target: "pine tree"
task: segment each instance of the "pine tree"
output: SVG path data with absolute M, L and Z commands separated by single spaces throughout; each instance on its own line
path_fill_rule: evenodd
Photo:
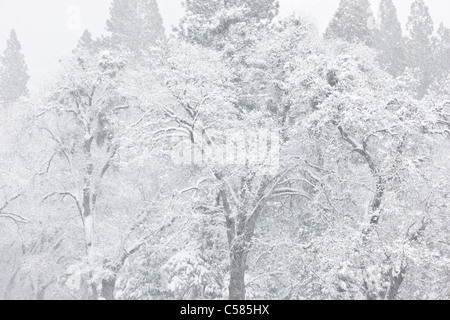
M 442 80 L 447 78 L 449 74 L 450 70 L 450 29 L 445 27 L 441 22 L 438 31 L 435 45 L 436 61 L 435 65 L 436 69 L 436 74 L 439 80 Z
M 186 0 L 184 4 L 186 11 L 186 15 L 182 20 L 178 29 L 179 34 L 185 39 L 190 42 L 200 44 L 206 47 L 212 47 L 218 49 L 224 48 L 226 40 L 234 27 L 240 24 L 245 26 L 243 33 L 261 25 L 267 25 L 278 14 L 279 8 L 278 0 L 212 0 L 208 1 L 198 0 Z
M 21 45 L 14 30 L 13 29 L 7 42 L 7 47 L 3 54 L 0 58 L 0 62 L 3 67 L 2 68 L 0 78 L 0 100 L 7 105 L 18 101 L 19 98 L 28 95 L 27 83 L 29 79 L 28 70 L 25 61 L 24 56 L 21 51 L 22 50 Z
M 89 30 L 85 30 L 78 42 L 77 46 L 73 51 L 73 53 L 78 53 L 84 51 L 86 51 L 90 53 L 94 53 L 98 51 L 100 46 L 99 42 L 95 40 L 93 40 L 92 35 Z
M 370 21 L 373 20 L 373 14 L 371 10 L 369 0 L 341 0 L 337 11 L 331 21 L 325 33 L 325 38 L 339 38 L 351 42 L 360 42 L 370 46 L 374 45 L 373 44 L 374 33 L 369 24 Z
M 394 76 L 398 76 L 401 75 L 405 68 L 405 46 L 403 38 L 401 25 L 398 19 L 396 7 L 394 5 L 392 0 L 381 0 L 379 8 L 380 20 L 380 27 L 376 34 L 376 38 L 375 47 L 380 51 L 379 62 L 384 69 Z
M 110 46 L 124 48 L 136 52 L 149 49 L 152 46 L 165 39 L 165 31 L 162 20 L 156 0 L 114 0 L 111 7 L 110 12 L 111 17 L 107 22 L 107 29 L 111 35 L 109 42 Z
M 418 79 L 420 84 L 417 90 L 418 97 L 422 98 L 426 93 L 433 80 L 434 66 L 433 37 L 434 25 L 428 8 L 423 0 L 415 0 L 412 4 L 411 9 L 411 13 L 408 19 L 407 28 L 409 34 L 406 40 L 406 49 L 408 65 L 411 68 L 418 70 L 420 79 Z

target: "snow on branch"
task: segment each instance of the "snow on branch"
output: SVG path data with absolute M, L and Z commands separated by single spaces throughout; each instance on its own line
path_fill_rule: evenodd
M 22 194 L 17 194 L 9 199 L 5 201 L 5 202 L 0 208 L 0 218 L 10 219 L 16 223 L 26 223 L 29 221 L 28 220 L 20 215 L 14 213 L 3 211 L 11 204 L 9 203 L 13 202 L 22 196 Z
M 76 196 L 69 192 L 53 192 L 43 197 L 42 202 L 44 202 L 48 200 L 50 198 L 59 196 L 62 199 L 60 200 L 64 200 L 67 197 L 73 199 L 76 204 L 78 210 L 81 216 L 82 214 L 82 208 Z

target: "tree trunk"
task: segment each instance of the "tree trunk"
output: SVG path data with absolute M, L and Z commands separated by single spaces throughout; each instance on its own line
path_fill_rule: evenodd
M 245 300 L 246 296 L 245 281 L 245 272 L 248 252 L 255 230 L 258 217 L 264 204 L 264 196 L 268 181 L 262 183 L 251 206 L 245 203 L 248 198 L 243 200 L 244 205 L 240 208 L 237 208 L 237 215 L 233 215 L 233 211 L 224 187 L 220 192 L 217 199 L 217 204 L 222 200 L 226 221 L 227 233 L 230 256 L 230 273 L 229 296 L 229 300 Z M 241 186 L 241 190 L 245 190 L 245 186 Z M 246 183 L 244 179 L 242 185 Z
M 379 223 L 380 215 L 380 210 L 385 190 L 385 180 L 381 177 L 383 176 L 378 176 L 377 179 L 376 189 L 376 193 L 374 196 L 371 207 L 371 214 L 372 214 L 370 223 L 375 225 Z
M 10 296 L 13 289 L 15 280 L 20 270 L 20 268 L 21 267 L 17 268 L 11 277 L 5 290 L 4 296 L 4 300 L 10 300 Z
M 399 269 L 396 273 L 395 267 L 392 267 L 389 272 L 390 284 L 387 294 L 387 300 L 395 300 L 397 297 L 400 287 L 403 282 L 405 275 L 406 271 L 406 267 L 402 264 Z
M 43 301 L 45 296 L 45 293 L 46 289 L 41 289 L 37 292 L 36 299 L 36 300 L 41 301 Z
M 104 262 L 104 275 L 102 280 L 102 284 L 101 297 L 106 300 L 115 300 L 114 293 L 118 275 L 120 271 L 124 265 L 129 256 L 136 252 L 140 248 L 140 244 L 130 251 L 123 250 L 121 254 L 115 257 L 108 259 Z
M 246 296 L 245 281 L 245 270 L 247 257 L 247 253 L 245 249 L 240 246 L 235 246 L 231 251 L 230 255 L 231 265 L 230 275 L 229 294 L 229 300 L 245 300 Z
M 102 281 L 102 297 L 106 300 L 114 300 L 114 294 L 116 282 L 116 277 L 114 276 L 109 276 L 111 277 L 104 278 Z

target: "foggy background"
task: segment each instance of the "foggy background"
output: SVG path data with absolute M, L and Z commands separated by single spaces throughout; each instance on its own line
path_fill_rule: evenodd
M 21 42 L 29 69 L 30 79 L 29 88 L 32 93 L 40 89 L 52 76 L 58 68 L 60 59 L 70 54 L 85 29 L 89 29 L 95 38 L 105 33 L 105 22 L 108 18 L 111 0 L 41 0 L 37 1 L 25 0 L 0 0 L 0 53 L 6 48 L 6 40 L 11 29 L 15 29 Z M 316 25 L 320 32 L 324 31 L 331 18 L 338 6 L 340 0 L 280 0 L 281 8 L 281 17 L 296 14 L 306 17 Z M 158 0 L 159 7 L 163 18 L 167 33 L 171 32 L 172 26 L 177 24 L 183 13 L 182 0 Z M 450 2 L 446 0 L 426 1 L 436 27 L 442 22 L 446 25 L 450 25 L 448 14 L 450 10 Z M 412 0 L 394 0 L 400 21 L 405 26 L 410 10 Z M 80 8 L 81 18 L 79 28 L 70 28 L 68 24 L 71 12 L 69 11 L 74 5 Z M 376 16 L 378 5 L 380 0 L 371 0 L 373 10 Z

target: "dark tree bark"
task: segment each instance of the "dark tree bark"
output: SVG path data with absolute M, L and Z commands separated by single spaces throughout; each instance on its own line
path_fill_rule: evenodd
M 397 297 L 400 287 L 403 282 L 406 271 L 406 267 L 402 265 L 400 268 L 399 272 L 394 274 L 394 268 L 391 268 L 389 272 L 390 284 L 387 294 L 387 300 L 395 300 Z
M 103 265 L 106 274 L 102 280 L 102 284 L 101 297 L 106 300 L 114 300 L 115 289 L 118 275 L 128 259 L 142 248 L 146 241 L 156 234 L 165 230 L 171 226 L 174 222 L 176 218 L 172 218 L 157 229 L 143 237 L 136 245 L 129 249 L 124 249 L 126 244 L 123 244 L 123 249 L 114 257 L 105 260 Z M 136 225 L 140 224 L 141 221 L 137 221 Z
M 10 300 L 11 293 L 13 289 L 15 280 L 20 270 L 20 266 L 19 268 L 17 268 L 11 277 L 5 290 L 4 295 L 4 300 Z
M 229 300 L 245 300 L 246 296 L 245 279 L 245 271 L 247 259 L 247 252 L 245 248 L 242 248 L 242 246 L 236 245 L 231 250 L 230 254 L 231 268 L 230 273 L 229 296 Z
M 115 299 L 114 296 L 116 281 L 116 276 L 111 276 L 107 278 L 104 278 L 102 281 L 102 297 L 107 300 L 113 300 Z
M 256 226 L 257 220 L 268 198 L 269 194 L 265 194 L 267 186 L 269 185 L 269 180 L 265 180 L 261 184 L 256 193 L 253 201 L 249 201 L 250 194 L 241 193 L 241 202 L 236 209 L 237 215 L 233 215 L 233 209 L 229 201 L 227 192 L 225 191 L 225 187 L 221 190 L 218 198 L 218 202 L 222 201 L 225 214 L 230 255 L 230 273 L 229 296 L 229 300 L 245 300 L 246 296 L 245 281 L 245 275 L 248 252 L 253 238 Z M 245 191 L 245 185 L 249 182 L 245 179 L 241 180 L 241 189 Z M 273 191 L 277 184 L 276 182 L 271 191 Z

